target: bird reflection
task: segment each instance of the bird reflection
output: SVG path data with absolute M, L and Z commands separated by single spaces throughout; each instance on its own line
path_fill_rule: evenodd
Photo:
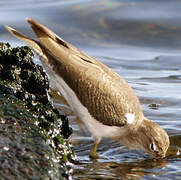
M 125 179 L 139 179 L 144 176 L 147 175 L 152 175 L 150 176 L 159 175 L 163 175 L 166 173 L 163 169 L 167 164 L 168 163 L 166 159 L 155 160 L 151 159 L 147 159 L 145 160 L 141 160 L 134 162 L 121 162 L 123 163 L 109 162 L 101 163 L 97 160 L 93 160 L 91 164 L 79 164 L 78 166 L 77 172 L 75 169 L 74 178 L 75 179 L 82 179 L 92 179 L 90 178 L 100 179 L 101 177 L 105 177 L 102 179 L 120 179 L 118 178 Z M 84 167 L 82 172 L 80 166 L 86 166 L 86 168 L 85 169 Z M 81 173 L 81 177 L 79 176 Z

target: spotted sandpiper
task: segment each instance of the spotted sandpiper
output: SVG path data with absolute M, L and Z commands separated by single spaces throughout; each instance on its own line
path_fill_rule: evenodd
M 54 89 L 61 92 L 62 95 L 68 103 L 74 114 L 81 120 L 92 135 L 95 140 L 90 152 L 90 157 L 94 158 L 98 158 L 97 151 L 97 147 L 102 137 L 112 138 L 120 142 L 120 144 L 127 146 L 132 149 L 141 149 L 155 157 L 165 157 L 169 144 L 169 138 L 167 133 L 162 127 L 146 118 L 142 112 L 139 100 L 131 87 L 127 83 L 127 82 L 111 69 L 100 62 L 91 57 L 86 55 L 58 36 L 46 27 L 27 17 L 28 22 L 38 38 L 38 41 L 32 39 L 20 33 L 8 26 L 6 26 L 7 30 L 17 38 L 23 41 L 35 51 L 39 56 L 50 77 L 50 81 Z

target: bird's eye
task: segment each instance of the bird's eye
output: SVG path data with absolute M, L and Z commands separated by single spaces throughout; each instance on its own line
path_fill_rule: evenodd
M 155 151 L 157 151 L 156 145 L 153 143 L 151 143 L 150 146 L 150 150 Z

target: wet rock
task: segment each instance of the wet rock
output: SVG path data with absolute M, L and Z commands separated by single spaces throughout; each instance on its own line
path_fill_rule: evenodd
M 59 111 L 55 109 L 49 99 L 49 85 L 47 77 L 41 66 L 34 64 L 32 60 L 33 54 L 31 50 L 27 47 L 12 48 L 9 44 L 0 43 L 0 179 L 44 179 L 42 180 L 51 179 L 55 180 L 58 179 L 70 179 L 72 171 L 72 163 L 74 160 L 74 155 L 67 141 L 63 137 L 68 138 L 72 131 L 68 124 L 67 118 L 59 113 Z

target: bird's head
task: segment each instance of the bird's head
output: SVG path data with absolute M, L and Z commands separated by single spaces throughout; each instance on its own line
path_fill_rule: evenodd
M 144 118 L 140 126 L 135 130 L 134 131 L 130 131 L 126 136 L 122 137 L 119 139 L 120 143 L 127 146 L 132 149 L 140 149 L 146 152 L 151 155 L 155 158 L 162 158 L 166 156 L 166 153 L 169 146 L 169 137 L 166 131 L 159 125 L 151 121 Z
M 159 125 L 153 122 L 146 119 L 144 119 L 142 124 L 138 130 L 137 132 L 140 140 L 138 143 L 141 149 L 153 156 L 155 158 L 161 158 L 165 157 L 167 151 L 169 146 L 169 137 L 166 131 Z

